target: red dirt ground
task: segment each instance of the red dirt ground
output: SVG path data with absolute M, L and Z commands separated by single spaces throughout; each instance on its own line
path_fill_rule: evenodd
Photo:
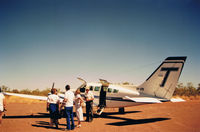
M 105 109 L 105 112 L 101 118 L 94 118 L 94 121 L 90 123 L 86 122 L 82 122 L 82 128 L 77 128 L 73 131 L 76 132 L 82 131 L 93 132 L 91 131 L 100 132 L 111 131 L 116 132 L 120 131 L 129 132 L 137 131 L 144 132 L 200 132 L 200 124 L 199 126 L 200 118 L 200 100 L 183 102 L 175 103 L 171 103 L 171 102 L 159 104 L 153 104 L 130 107 L 125 108 L 126 114 L 121 114 L 117 113 L 118 109 L 115 108 Z M 48 126 L 49 119 L 46 110 L 46 103 L 44 102 L 20 103 L 22 102 L 8 102 L 7 107 L 6 117 L 3 119 L 3 123 L 0 127 L 0 132 L 44 132 L 63 131 L 66 127 L 66 122 L 63 117 L 60 121 L 59 129 L 55 129 Z M 75 116 L 75 124 L 77 124 L 77 120 Z

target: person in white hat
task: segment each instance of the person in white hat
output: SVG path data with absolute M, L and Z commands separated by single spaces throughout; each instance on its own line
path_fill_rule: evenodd
M 85 97 L 86 105 L 86 121 L 88 122 L 92 122 L 93 118 L 93 104 L 94 96 L 92 92 L 93 91 L 90 91 L 89 87 L 86 87 Z

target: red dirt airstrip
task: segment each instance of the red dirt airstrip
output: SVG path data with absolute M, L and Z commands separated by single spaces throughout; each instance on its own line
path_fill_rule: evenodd
M 151 104 L 125 108 L 126 114 L 119 114 L 116 108 L 105 109 L 105 113 L 103 114 L 101 118 L 94 118 L 94 121 L 90 123 L 86 122 L 82 122 L 82 128 L 76 128 L 73 132 L 94 132 L 92 131 L 99 132 L 111 131 L 114 132 L 173 132 L 200 132 L 200 101 L 197 100 L 175 103 L 170 102 L 159 104 Z M 65 131 L 66 126 L 66 122 L 64 118 L 60 119 L 59 129 L 56 129 L 49 127 L 49 123 L 48 112 L 46 112 L 46 103 L 43 101 L 37 101 L 15 97 L 7 99 L 7 111 L 5 114 L 2 125 L 0 127 L 0 132 L 53 132 Z M 77 124 L 77 120 L 75 117 L 75 124 Z

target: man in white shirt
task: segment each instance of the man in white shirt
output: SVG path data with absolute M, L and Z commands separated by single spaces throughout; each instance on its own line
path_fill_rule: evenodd
M 3 112 L 5 109 L 5 97 L 2 92 L 1 87 L 0 90 L 0 126 L 2 122 L 2 118 Z
M 92 92 L 90 90 L 89 92 L 89 87 L 86 87 L 85 97 L 86 103 L 86 121 L 91 122 L 92 122 L 93 118 L 93 104 L 94 96 Z
M 74 93 L 70 90 L 70 86 L 68 85 L 67 84 L 65 88 L 66 90 L 63 103 L 62 106 L 65 106 L 66 117 L 67 125 L 67 130 L 73 130 L 75 128 L 73 114 L 73 103 L 75 96 L 74 98 Z M 70 121 L 71 119 L 71 123 L 70 125 Z

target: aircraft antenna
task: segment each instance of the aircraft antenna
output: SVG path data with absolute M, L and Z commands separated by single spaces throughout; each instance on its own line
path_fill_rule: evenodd
M 56 83 L 53 82 L 52 86 L 52 90 L 54 88 L 54 84 Z

